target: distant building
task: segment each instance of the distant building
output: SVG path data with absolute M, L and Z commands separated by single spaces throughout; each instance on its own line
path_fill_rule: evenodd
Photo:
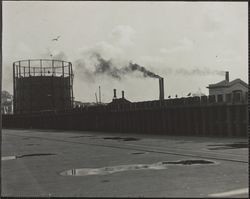
M 124 91 L 122 91 L 122 96 L 121 98 L 117 98 L 116 93 L 116 89 L 114 89 L 114 96 L 112 102 L 111 102 L 107 105 L 110 107 L 119 107 L 125 104 L 130 104 L 131 102 L 129 100 L 125 99 L 124 95 Z
M 94 106 L 101 105 L 107 105 L 107 103 L 102 103 L 104 102 L 100 103 L 92 102 L 88 102 L 74 101 L 73 104 L 73 108 L 79 108 L 83 107 L 81 108 L 86 107 Z
M 87 102 L 75 101 L 74 100 L 73 105 L 74 108 L 81 107 L 95 106 L 97 103 L 95 102 Z
M 13 112 L 13 96 L 7 91 L 2 91 L 1 96 L 1 113 L 4 114 L 12 114 Z
M 192 97 L 198 97 L 205 96 L 205 94 L 201 92 L 201 91 L 200 87 L 199 90 L 197 92 L 193 93 L 192 92 Z
M 73 104 L 74 109 L 76 107 L 85 106 L 85 104 L 83 102 L 79 101 L 74 101 Z
M 225 80 L 219 82 L 215 84 L 209 84 L 209 86 L 207 87 L 209 90 L 209 95 L 215 95 L 216 99 L 216 101 L 220 102 L 225 101 L 231 101 L 232 99 L 235 101 L 239 101 L 244 100 L 247 98 L 248 94 L 248 84 L 243 81 L 240 79 L 236 79 L 230 82 L 229 79 L 229 72 L 226 72 L 225 76 Z

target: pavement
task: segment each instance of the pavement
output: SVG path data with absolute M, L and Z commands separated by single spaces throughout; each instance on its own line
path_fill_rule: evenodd
M 25 129 L 2 129 L 2 148 L 1 175 L 2 181 L 1 196 L 16 197 L 90 197 L 178 197 L 196 198 L 207 197 L 248 198 L 248 138 L 230 138 L 173 136 L 153 135 L 148 135 L 125 133 L 113 133 L 78 131 L 66 131 Z M 195 164 L 196 160 L 205 162 L 205 164 Z M 181 160 L 188 164 L 182 164 Z M 187 163 L 193 161 L 193 164 Z M 210 164 L 206 164 L 209 160 Z

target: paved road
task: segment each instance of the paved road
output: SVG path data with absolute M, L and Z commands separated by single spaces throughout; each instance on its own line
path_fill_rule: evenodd
M 90 196 L 123 197 L 239 197 L 248 197 L 248 149 L 246 145 L 247 140 L 242 138 L 212 138 L 198 137 L 146 135 L 114 133 L 40 130 L 2 130 L 2 196 L 63 196 L 74 197 L 81 196 L 86 197 Z M 214 164 L 202 164 L 182 165 L 180 161 L 188 160 L 198 160 L 209 161 Z M 72 175 L 61 175 L 66 172 Z

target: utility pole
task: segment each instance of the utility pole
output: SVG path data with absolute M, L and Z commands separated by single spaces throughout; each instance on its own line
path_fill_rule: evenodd
M 95 92 L 96 102 L 97 103 L 98 103 L 97 94 Z

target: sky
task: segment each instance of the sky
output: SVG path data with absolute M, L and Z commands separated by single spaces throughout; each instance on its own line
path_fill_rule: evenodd
M 165 99 L 169 96 L 185 97 L 188 93 L 200 91 L 208 95 L 207 85 L 216 83 L 224 79 L 224 71 L 229 71 L 231 80 L 239 78 L 248 83 L 248 2 L 131 2 L 93 2 L 51 1 L 11 2 L 3 1 L 3 39 L 3 89 L 12 93 L 12 62 L 24 59 L 35 59 L 50 58 L 51 53 L 56 58 L 71 62 L 73 66 L 74 76 L 74 94 L 75 100 L 86 102 L 95 102 L 95 92 L 98 92 L 98 86 L 101 86 L 102 102 L 110 102 L 113 97 L 113 89 L 116 88 L 118 97 L 121 97 L 121 91 L 125 90 L 125 98 L 131 101 L 159 100 L 159 88 L 158 79 L 143 76 L 141 72 L 132 72 L 123 76 L 119 79 L 113 77 L 108 73 L 96 73 L 98 63 L 94 60 L 92 55 L 96 53 L 105 61 L 111 64 L 112 69 L 122 69 L 130 63 L 135 63 L 164 78 Z M 59 35 L 58 41 L 51 41 Z

